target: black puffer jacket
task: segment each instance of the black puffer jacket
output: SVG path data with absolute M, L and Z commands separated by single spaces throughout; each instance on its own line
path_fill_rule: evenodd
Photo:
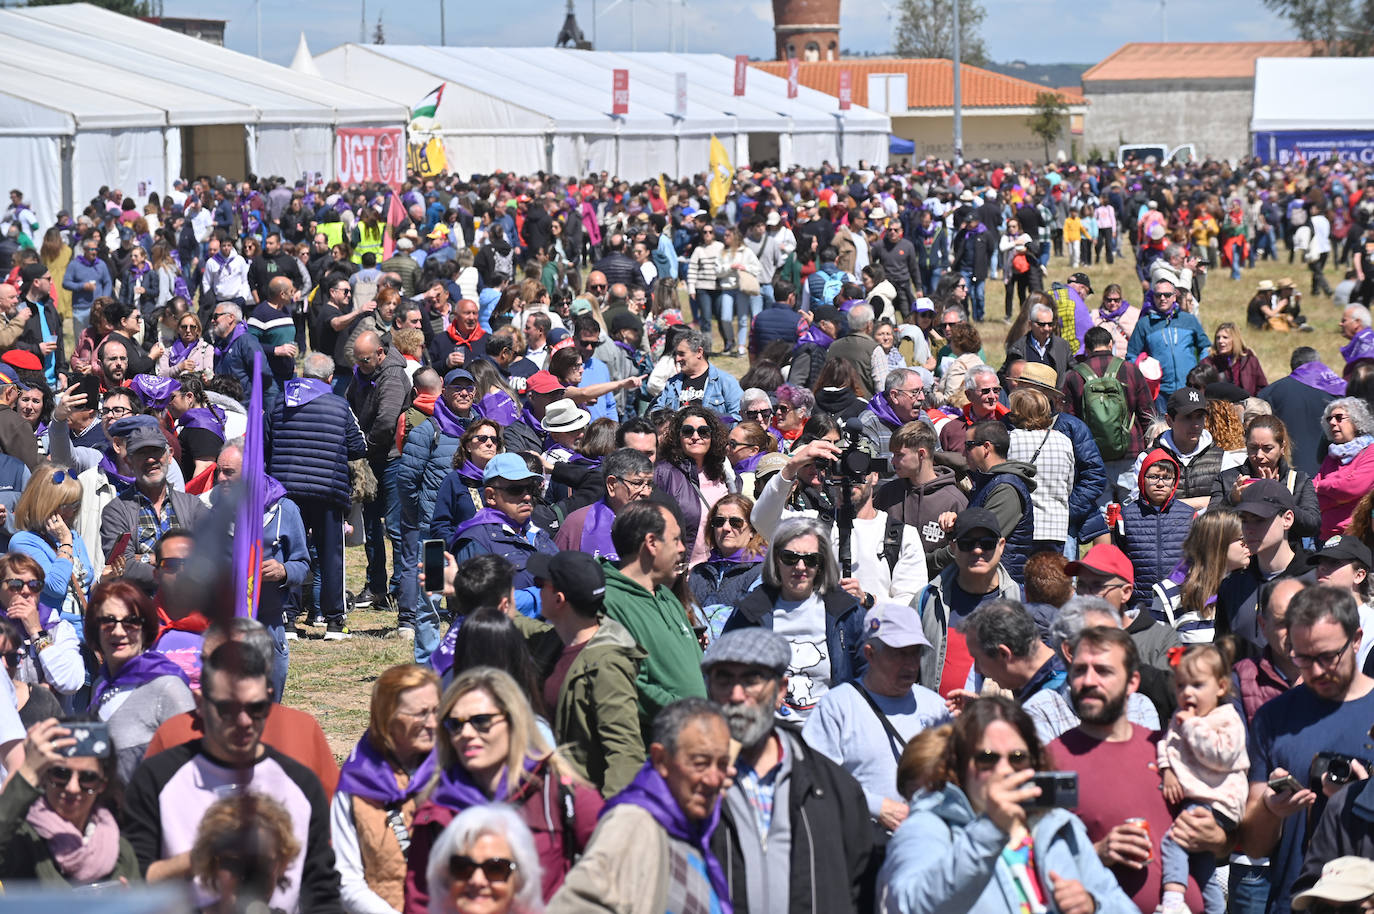
M 863 790 L 854 778 L 833 762 L 808 747 L 802 740 L 799 729 L 779 723 L 775 730 L 787 743 L 787 751 L 793 756 L 787 809 L 792 831 L 791 838 L 788 911 L 792 914 L 843 914 L 872 911 L 875 877 L 881 862 L 881 851 L 874 847 L 874 827 L 868 815 Z M 735 914 L 749 914 L 745 866 L 737 824 L 729 802 L 722 801 L 720 822 L 711 839 L 711 849 L 724 869 Z

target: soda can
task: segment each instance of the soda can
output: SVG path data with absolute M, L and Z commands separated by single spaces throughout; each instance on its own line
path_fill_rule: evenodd
M 1153 841 L 1148 820 L 1142 817 L 1132 817 L 1125 820 L 1125 824 L 1137 827 L 1144 831 L 1150 840 L 1151 847 L 1150 856 L 1145 859 L 1147 863 L 1153 861 Z

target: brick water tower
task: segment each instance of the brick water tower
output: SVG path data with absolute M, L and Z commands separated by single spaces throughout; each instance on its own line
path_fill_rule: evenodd
M 779 60 L 794 58 L 804 61 L 839 60 L 840 53 L 838 41 L 840 17 L 840 0 L 772 0 L 775 25 L 776 55 Z

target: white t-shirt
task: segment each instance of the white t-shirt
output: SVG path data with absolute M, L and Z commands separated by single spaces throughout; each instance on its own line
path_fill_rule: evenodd
M 814 594 L 802 602 L 779 600 L 775 605 L 773 616 L 773 630 L 790 642 L 792 658 L 788 668 L 787 694 L 783 705 L 784 715 L 802 722 L 828 690 L 831 677 L 831 665 L 827 647 L 825 609 L 819 595 Z

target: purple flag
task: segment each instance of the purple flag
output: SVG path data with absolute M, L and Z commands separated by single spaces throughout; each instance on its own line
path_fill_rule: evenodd
M 234 581 L 234 615 L 255 618 L 259 602 L 263 553 L 262 532 L 266 498 L 266 477 L 264 449 L 263 408 L 263 354 L 259 351 L 254 354 L 253 385 L 247 412 L 248 421 L 244 441 L 242 470 L 240 477 L 241 489 L 235 518 L 233 559 Z

